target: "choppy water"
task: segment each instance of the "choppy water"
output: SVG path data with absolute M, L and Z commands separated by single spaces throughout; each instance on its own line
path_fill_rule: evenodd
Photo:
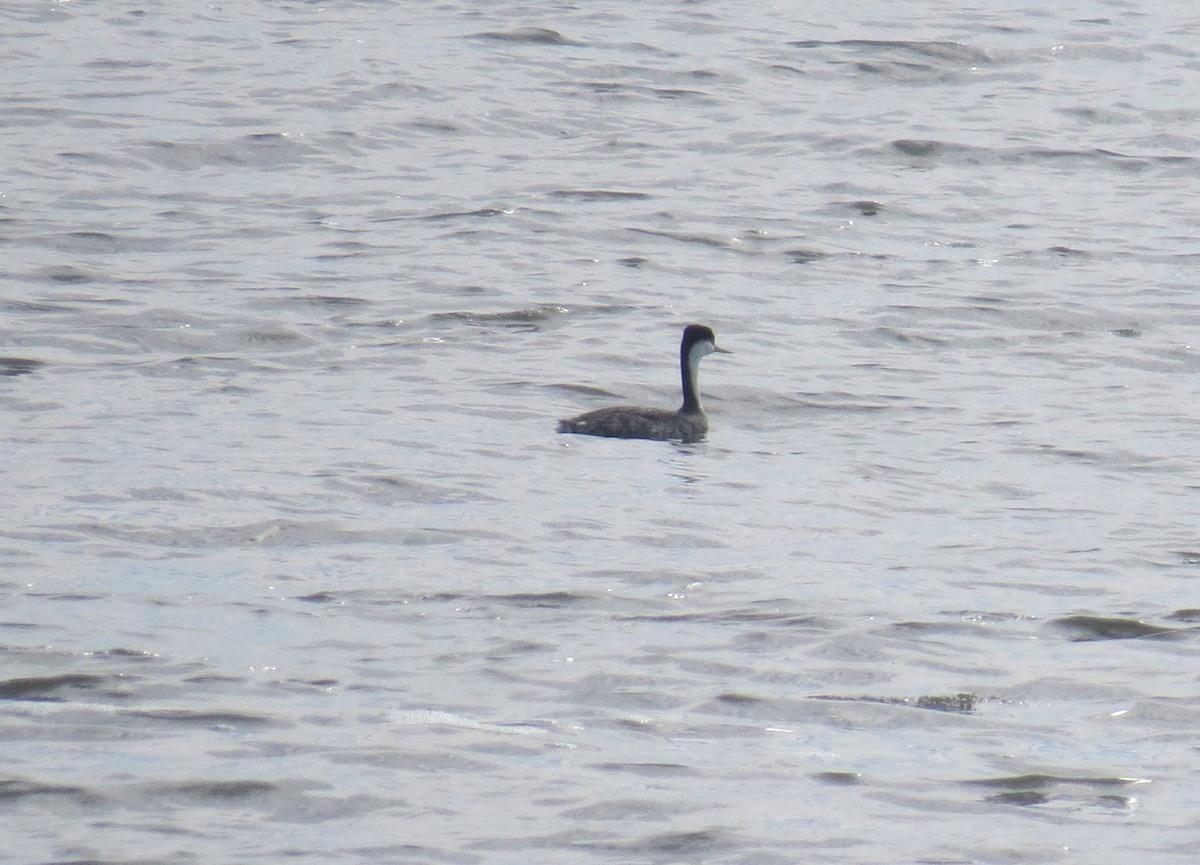
M 873 4 L 821 10 L 748 4 L 39 3 L 0 7 L 0 437 L 6 504 L 0 517 L 0 835 L 11 862 L 874 863 L 1193 862 L 1200 833 L 1198 654 L 1200 527 L 1197 391 L 1200 19 L 1182 4 Z M 554 419 L 613 402 L 675 404 L 678 330 L 688 320 L 710 323 L 733 354 L 704 362 L 710 440 L 693 446 L 555 436 Z

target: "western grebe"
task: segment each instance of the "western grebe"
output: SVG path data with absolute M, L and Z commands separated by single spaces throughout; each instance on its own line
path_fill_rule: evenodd
M 618 406 L 599 409 L 559 422 L 558 432 L 610 437 L 697 442 L 704 438 L 708 428 L 707 420 L 701 404 L 697 383 L 698 366 L 703 357 L 713 352 L 732 353 L 725 349 L 716 347 L 714 332 L 707 326 L 692 324 L 684 329 L 680 350 L 683 403 L 678 411 L 631 406 Z

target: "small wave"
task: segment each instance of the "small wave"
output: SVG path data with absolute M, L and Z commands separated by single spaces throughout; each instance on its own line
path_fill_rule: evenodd
M 89 523 L 43 527 L 42 537 L 58 537 L 57 531 L 75 532 L 120 543 L 178 550 L 231 549 L 246 547 L 306 547 L 330 544 L 385 543 L 416 545 L 447 543 L 456 540 L 456 534 L 434 529 L 400 527 L 376 530 L 344 529 L 328 521 L 299 521 L 275 519 L 261 522 L 237 525 L 182 528 L 163 528 L 103 523 Z
M 465 218 L 491 218 L 511 214 L 508 210 L 497 208 L 487 207 L 466 211 L 448 211 L 431 214 L 420 218 L 430 221 L 438 221 Z
M 72 265 L 56 265 L 45 269 L 39 273 L 39 277 L 58 283 L 74 284 L 99 281 L 101 277 L 97 272 Z
M 691 88 L 673 87 L 661 87 L 631 84 L 617 81 L 595 80 L 582 82 L 579 86 L 592 93 L 607 97 L 627 97 L 646 96 L 658 99 L 707 99 L 711 97 L 707 92 Z
M 268 168 L 296 164 L 312 154 L 314 149 L 299 135 L 283 132 L 262 132 L 248 134 L 225 140 L 157 140 L 149 142 L 143 149 L 145 157 L 157 165 L 174 170 L 189 171 L 213 166 L 222 167 Z
M 644 235 L 712 248 L 741 251 L 743 246 L 742 242 L 739 238 L 727 236 L 721 236 L 697 233 L 674 232 L 662 230 L 635 227 L 628 230 Z
M 565 46 L 578 46 L 584 44 L 567 38 L 553 29 L 529 27 L 506 31 L 489 31 L 473 34 L 473 38 L 504 42 L 544 45 Z
M 642 200 L 650 199 L 652 195 L 642 192 L 601 189 L 563 189 L 554 191 L 550 194 L 560 198 L 593 201 L 609 201 Z
M 859 39 L 825 41 L 821 40 L 801 40 L 787 43 L 793 47 L 807 49 L 844 48 L 875 55 L 892 54 L 898 53 L 968 65 L 978 65 L 992 63 L 992 56 L 985 51 L 952 41 L 884 40 Z
M 96 793 L 79 786 L 43 783 L 20 779 L 2 779 L 0 783 L 0 801 L 7 802 L 36 797 L 66 797 L 87 804 L 98 802 L 101 797 Z
M 567 307 L 551 304 L 540 306 L 493 312 L 456 311 L 432 313 L 429 318 L 434 321 L 460 322 L 473 327 L 497 327 L 522 331 L 537 331 L 554 320 L 571 312 Z
M 1175 611 L 1165 616 L 1167 620 L 1189 623 L 1200 623 L 1200 609 L 1195 609 L 1189 608 Z
M 994 148 L 960 144 L 932 139 L 897 139 L 890 143 L 891 149 L 907 157 L 942 164 L 1011 166 L 1042 163 L 1088 166 L 1131 172 L 1194 166 L 1196 157 L 1169 154 L 1129 154 L 1102 148 L 1073 149 L 1069 148 Z
M 830 701 L 850 702 L 905 706 L 934 711 L 964 714 L 974 713 L 980 698 L 976 695 L 966 692 L 947 695 L 922 695 L 914 697 L 850 696 L 828 695 L 814 695 L 811 699 Z
M 634 763 L 620 762 L 594 763 L 595 768 L 605 771 L 627 773 L 653 778 L 687 776 L 699 774 L 695 768 L 680 763 L 656 763 L 638 762 Z
M 278 789 L 272 782 L 242 780 L 231 781 L 203 781 L 177 783 L 161 789 L 165 793 L 206 800 L 238 800 L 250 797 L 258 797 L 273 793 Z
M 563 608 L 575 606 L 581 603 L 591 603 L 596 599 L 588 594 L 564 591 L 553 591 L 536 593 L 517 593 L 486 596 L 488 600 L 496 601 L 504 604 L 522 608 Z
M 60 692 L 66 689 L 93 689 L 107 681 L 106 677 L 88 674 L 61 674 L 52 676 L 17 678 L 0 681 L 0 699 L 17 700 L 54 700 L 61 699 Z
M 799 264 L 807 264 L 829 258 L 831 254 L 818 250 L 806 248 L 799 248 L 786 251 L 786 254 L 791 257 L 793 262 Z
M 653 835 L 630 842 L 623 847 L 632 855 L 642 855 L 658 857 L 667 856 L 673 859 L 677 857 L 695 860 L 707 858 L 716 852 L 736 849 L 739 843 L 729 831 L 721 829 L 706 829 L 695 831 L 662 833 Z
M 956 42 L 852 39 L 838 41 L 804 40 L 789 43 L 792 47 L 818 53 L 823 62 L 835 68 L 847 68 L 860 75 L 895 84 L 920 84 L 955 80 L 967 74 L 977 74 L 980 69 L 995 66 L 995 59 L 985 51 Z
M 442 726 L 479 731 L 520 735 L 545 731 L 542 727 L 528 724 L 516 723 L 495 723 L 478 721 L 465 716 L 441 710 L 429 709 L 409 709 L 396 711 L 389 714 L 388 720 L 394 724 L 409 726 Z
M 984 798 L 990 803 L 1026 806 L 1038 806 L 1052 804 L 1055 799 L 1078 799 L 1078 794 L 1064 793 L 1064 788 L 1082 788 L 1091 804 L 1109 807 L 1128 807 L 1135 799 L 1123 793 L 1123 788 L 1149 783 L 1148 779 L 1107 776 L 1081 776 L 1032 773 L 1023 775 L 1008 776 L 962 781 L 964 785 L 997 790 Z
M 214 727 L 212 726 L 229 727 L 264 726 L 274 723 L 267 716 L 245 712 L 227 711 L 168 709 L 153 710 L 152 709 L 129 711 L 126 716 L 149 720 L 162 721 L 189 726 Z
M 0 357 L 0 377 L 9 377 L 30 374 L 45 364 L 46 362 L 28 358 L 13 357 Z
M 1085 615 L 1074 615 L 1051 620 L 1050 624 L 1063 632 L 1074 642 L 1175 637 L 1190 629 L 1175 628 L 1147 623 L 1136 619 L 1120 617 L 1104 617 Z

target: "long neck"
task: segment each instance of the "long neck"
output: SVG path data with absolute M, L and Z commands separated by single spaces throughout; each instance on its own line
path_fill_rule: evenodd
M 685 345 L 681 350 L 681 356 L 680 360 L 683 398 L 683 404 L 679 412 L 686 414 L 697 414 L 702 412 L 701 404 L 697 384 L 697 378 L 699 363 L 703 354 L 693 346 L 691 352 Z

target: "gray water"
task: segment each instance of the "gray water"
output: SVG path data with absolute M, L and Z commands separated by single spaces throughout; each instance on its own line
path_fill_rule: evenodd
M 650 3 L 27 3 L 0 6 L 0 482 L 0 847 L 14 863 L 786 863 L 1194 862 L 1200 831 L 1198 664 L 1200 463 L 1195 424 L 1200 324 L 1200 18 L 1184 4 L 868 4 Z M 676 406 L 678 332 L 690 320 L 711 324 L 727 349 L 702 366 L 709 440 L 694 446 L 555 435 L 555 419 L 616 402 Z

